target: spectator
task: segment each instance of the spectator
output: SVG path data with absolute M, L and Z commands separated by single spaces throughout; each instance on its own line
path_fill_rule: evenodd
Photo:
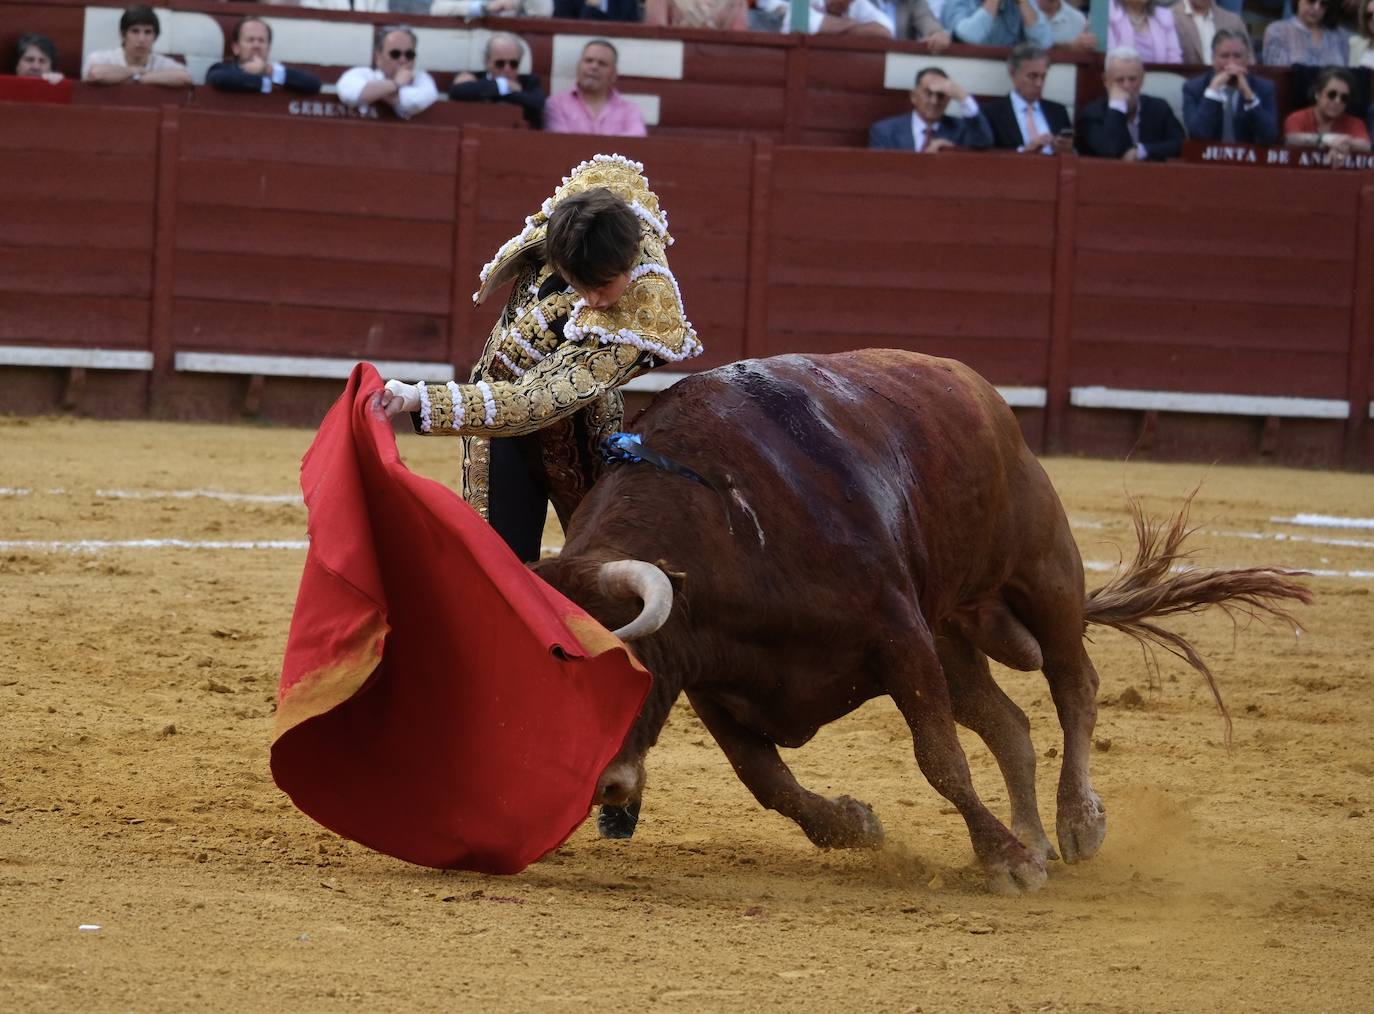
M 1046 50 L 1052 45 L 1052 35 L 1048 22 L 1030 0 L 946 0 L 941 16 L 942 23 L 952 34 L 956 41 L 979 45 L 1011 46 L 1023 41 L 1028 41 Z
M 1332 166 L 1336 168 L 1343 166 L 1352 152 L 1366 152 L 1370 150 L 1370 134 L 1364 122 L 1347 112 L 1354 93 L 1354 76 L 1344 67 L 1331 66 L 1323 69 L 1316 79 L 1311 94 L 1313 105 L 1293 112 L 1284 121 L 1284 143 L 1291 146 L 1312 147 L 1329 151 Z
M 153 46 L 160 33 L 160 22 L 152 7 L 138 5 L 123 11 L 119 24 L 122 45 L 118 48 L 92 52 L 87 55 L 82 76 L 85 81 L 101 84 L 114 84 L 129 82 L 174 87 L 189 87 L 192 83 L 189 72 L 183 64 L 169 57 L 152 52 Z
M 992 130 L 995 147 L 1024 153 L 1067 154 L 1073 152 L 1073 128 L 1065 105 L 1042 98 L 1050 61 L 1047 51 L 1029 43 L 1020 43 L 1011 50 L 1008 61 L 1008 71 L 1014 88 L 1009 95 L 991 100 L 985 107 L 985 114 Z
M 1249 73 L 1251 55 L 1248 35 L 1220 27 L 1212 37 L 1212 70 L 1186 82 L 1183 89 L 1184 120 L 1189 136 L 1196 139 L 1269 145 L 1278 142 L 1276 91 L 1272 83 Z
M 1340 13 L 1337 4 L 1331 0 L 1297 0 L 1297 14 L 1289 19 L 1272 23 L 1265 31 L 1263 39 L 1262 63 L 1272 66 L 1289 66 L 1296 64 L 1323 66 L 1346 66 L 1349 61 L 1349 34 L 1338 25 Z
M 491 16 L 548 17 L 552 16 L 554 8 L 553 0 L 433 0 L 429 13 L 438 16 L 458 16 L 469 18 Z
M 31 33 L 20 36 L 16 49 L 17 55 L 15 74 L 21 77 L 41 77 L 50 84 L 58 84 L 64 79 L 62 74 L 56 70 L 57 54 L 55 44 L 46 35 Z
M 1359 17 L 1358 32 L 1349 38 L 1349 67 L 1365 67 L 1374 70 L 1374 0 L 1367 0 L 1362 6 Z
M 231 44 L 234 60 L 217 63 L 210 68 L 206 76 L 206 83 L 217 89 L 226 91 L 269 94 L 277 85 L 302 94 L 314 94 L 320 90 L 321 82 L 315 75 L 271 61 L 272 29 L 266 22 L 250 15 L 235 24 Z
M 935 153 L 946 148 L 959 147 L 986 149 L 992 145 L 992 131 L 977 102 L 965 89 L 938 68 L 928 67 L 918 72 L 910 97 L 914 112 L 893 117 L 874 123 L 869 130 L 869 148 Z M 962 106 L 963 117 L 944 115 L 951 100 L 958 101 Z
M 457 101 L 509 102 L 520 106 L 527 122 L 532 129 L 542 129 L 543 123 L 545 96 L 539 76 L 520 74 L 519 70 L 524 54 L 524 45 L 520 38 L 512 34 L 503 32 L 490 35 L 484 50 L 484 71 L 480 76 L 465 72 L 456 75 L 448 96 Z
M 1088 51 L 1097 51 L 1099 44 L 1097 36 L 1088 28 L 1086 15 L 1065 0 L 1037 0 L 1038 9 L 1049 26 L 1053 45 L 1057 47 L 1068 47 Z
M 1154 0 L 1111 0 L 1108 17 L 1108 49 L 1133 48 L 1144 62 L 1163 63 L 1182 63 L 1182 53 L 1174 17 L 1170 10 L 1161 6 Z
M 893 38 L 894 28 L 891 18 L 874 0 L 809 0 L 808 34 L 831 34 L 864 35 L 881 38 Z M 773 31 L 785 31 L 789 26 L 790 6 L 789 0 L 752 0 L 754 7 L 750 14 L 750 25 Z
M 1141 94 L 1144 77 L 1143 63 L 1139 53 L 1129 46 L 1110 50 L 1105 59 L 1104 78 L 1107 94 L 1086 105 L 1081 111 L 1076 135 L 1079 152 L 1084 155 L 1132 161 L 1141 160 L 1161 161 L 1180 155 L 1184 133 L 1182 127 L 1165 100 Z
M 337 82 L 337 96 L 343 104 L 366 111 L 374 104 L 387 104 L 401 119 L 408 119 L 428 109 L 438 98 L 437 88 L 429 73 L 416 69 L 417 42 L 414 32 L 406 26 L 388 26 L 378 29 L 372 67 L 354 67 L 345 72 Z
M 741 31 L 748 29 L 746 0 L 646 0 L 644 22 L 649 25 L 691 28 L 705 28 Z
M 637 0 L 554 0 L 553 16 L 557 18 L 572 19 L 634 22 L 639 20 L 639 8 Z
M 550 132 L 593 134 L 605 136 L 645 136 L 647 132 L 639 107 L 616 91 L 618 51 L 608 40 L 594 39 L 584 46 L 578 65 L 576 83 L 570 91 L 549 97 L 545 107 L 545 129 Z
M 1181 63 L 1195 65 L 1207 63 L 1214 53 L 1213 38 L 1218 31 L 1226 30 L 1248 40 L 1248 33 L 1244 22 L 1239 15 L 1219 6 L 1212 0 L 1180 0 L 1174 10 L 1174 18 L 1182 56 Z
M 927 0 L 897 0 L 892 6 L 895 38 L 907 40 L 911 39 L 924 41 L 929 52 L 939 54 L 952 44 L 952 36 L 943 26 Z

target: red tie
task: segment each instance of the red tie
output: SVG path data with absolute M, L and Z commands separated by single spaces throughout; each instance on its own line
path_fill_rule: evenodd
M 1034 107 L 1028 104 L 1025 108 L 1025 124 L 1026 142 L 1028 146 L 1039 133 L 1034 113 Z

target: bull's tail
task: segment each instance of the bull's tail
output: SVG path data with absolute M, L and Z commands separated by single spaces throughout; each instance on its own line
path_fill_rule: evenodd
M 1294 617 L 1283 607 L 1284 602 L 1312 603 L 1311 591 L 1298 579 L 1306 573 L 1263 567 L 1204 570 L 1188 568 L 1182 544 L 1193 530 L 1186 525 L 1193 492 L 1175 517 L 1167 524 L 1148 518 L 1136 500 L 1130 502 L 1138 543 L 1134 560 L 1108 583 L 1086 595 L 1084 615 L 1086 623 L 1112 627 L 1133 637 L 1147 648 L 1157 644 L 1195 667 L 1206 680 L 1225 723 L 1227 745 L 1231 738 L 1231 717 L 1213 673 L 1189 640 L 1149 620 L 1171 614 L 1200 612 L 1215 604 L 1236 619 L 1266 616 L 1276 618 L 1301 629 Z

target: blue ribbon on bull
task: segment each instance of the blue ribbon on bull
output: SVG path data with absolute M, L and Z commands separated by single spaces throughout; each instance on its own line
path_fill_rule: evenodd
M 626 432 L 616 432 L 604 438 L 600 444 L 600 453 L 609 462 L 648 463 L 663 471 L 683 477 L 703 485 L 718 496 L 724 509 L 728 531 L 733 535 L 728 498 L 716 485 L 689 467 L 676 462 L 644 445 L 640 435 Z

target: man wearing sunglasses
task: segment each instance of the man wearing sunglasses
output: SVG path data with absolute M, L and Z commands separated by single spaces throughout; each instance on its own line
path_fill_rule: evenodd
M 524 45 L 518 37 L 509 33 L 496 33 L 487 40 L 484 56 L 485 71 L 479 76 L 465 71 L 456 75 L 448 96 L 453 100 L 463 101 L 507 102 L 519 105 L 530 127 L 534 129 L 542 129 L 545 98 L 539 77 L 532 74 L 520 74 L 519 69 L 524 53 Z
M 438 98 L 437 88 L 430 74 L 416 68 L 416 35 L 406 26 L 388 26 L 378 29 L 372 67 L 354 67 L 344 73 L 337 82 L 337 94 L 340 101 L 367 114 L 373 106 L 387 105 L 402 119 L 409 119 L 429 108 Z

